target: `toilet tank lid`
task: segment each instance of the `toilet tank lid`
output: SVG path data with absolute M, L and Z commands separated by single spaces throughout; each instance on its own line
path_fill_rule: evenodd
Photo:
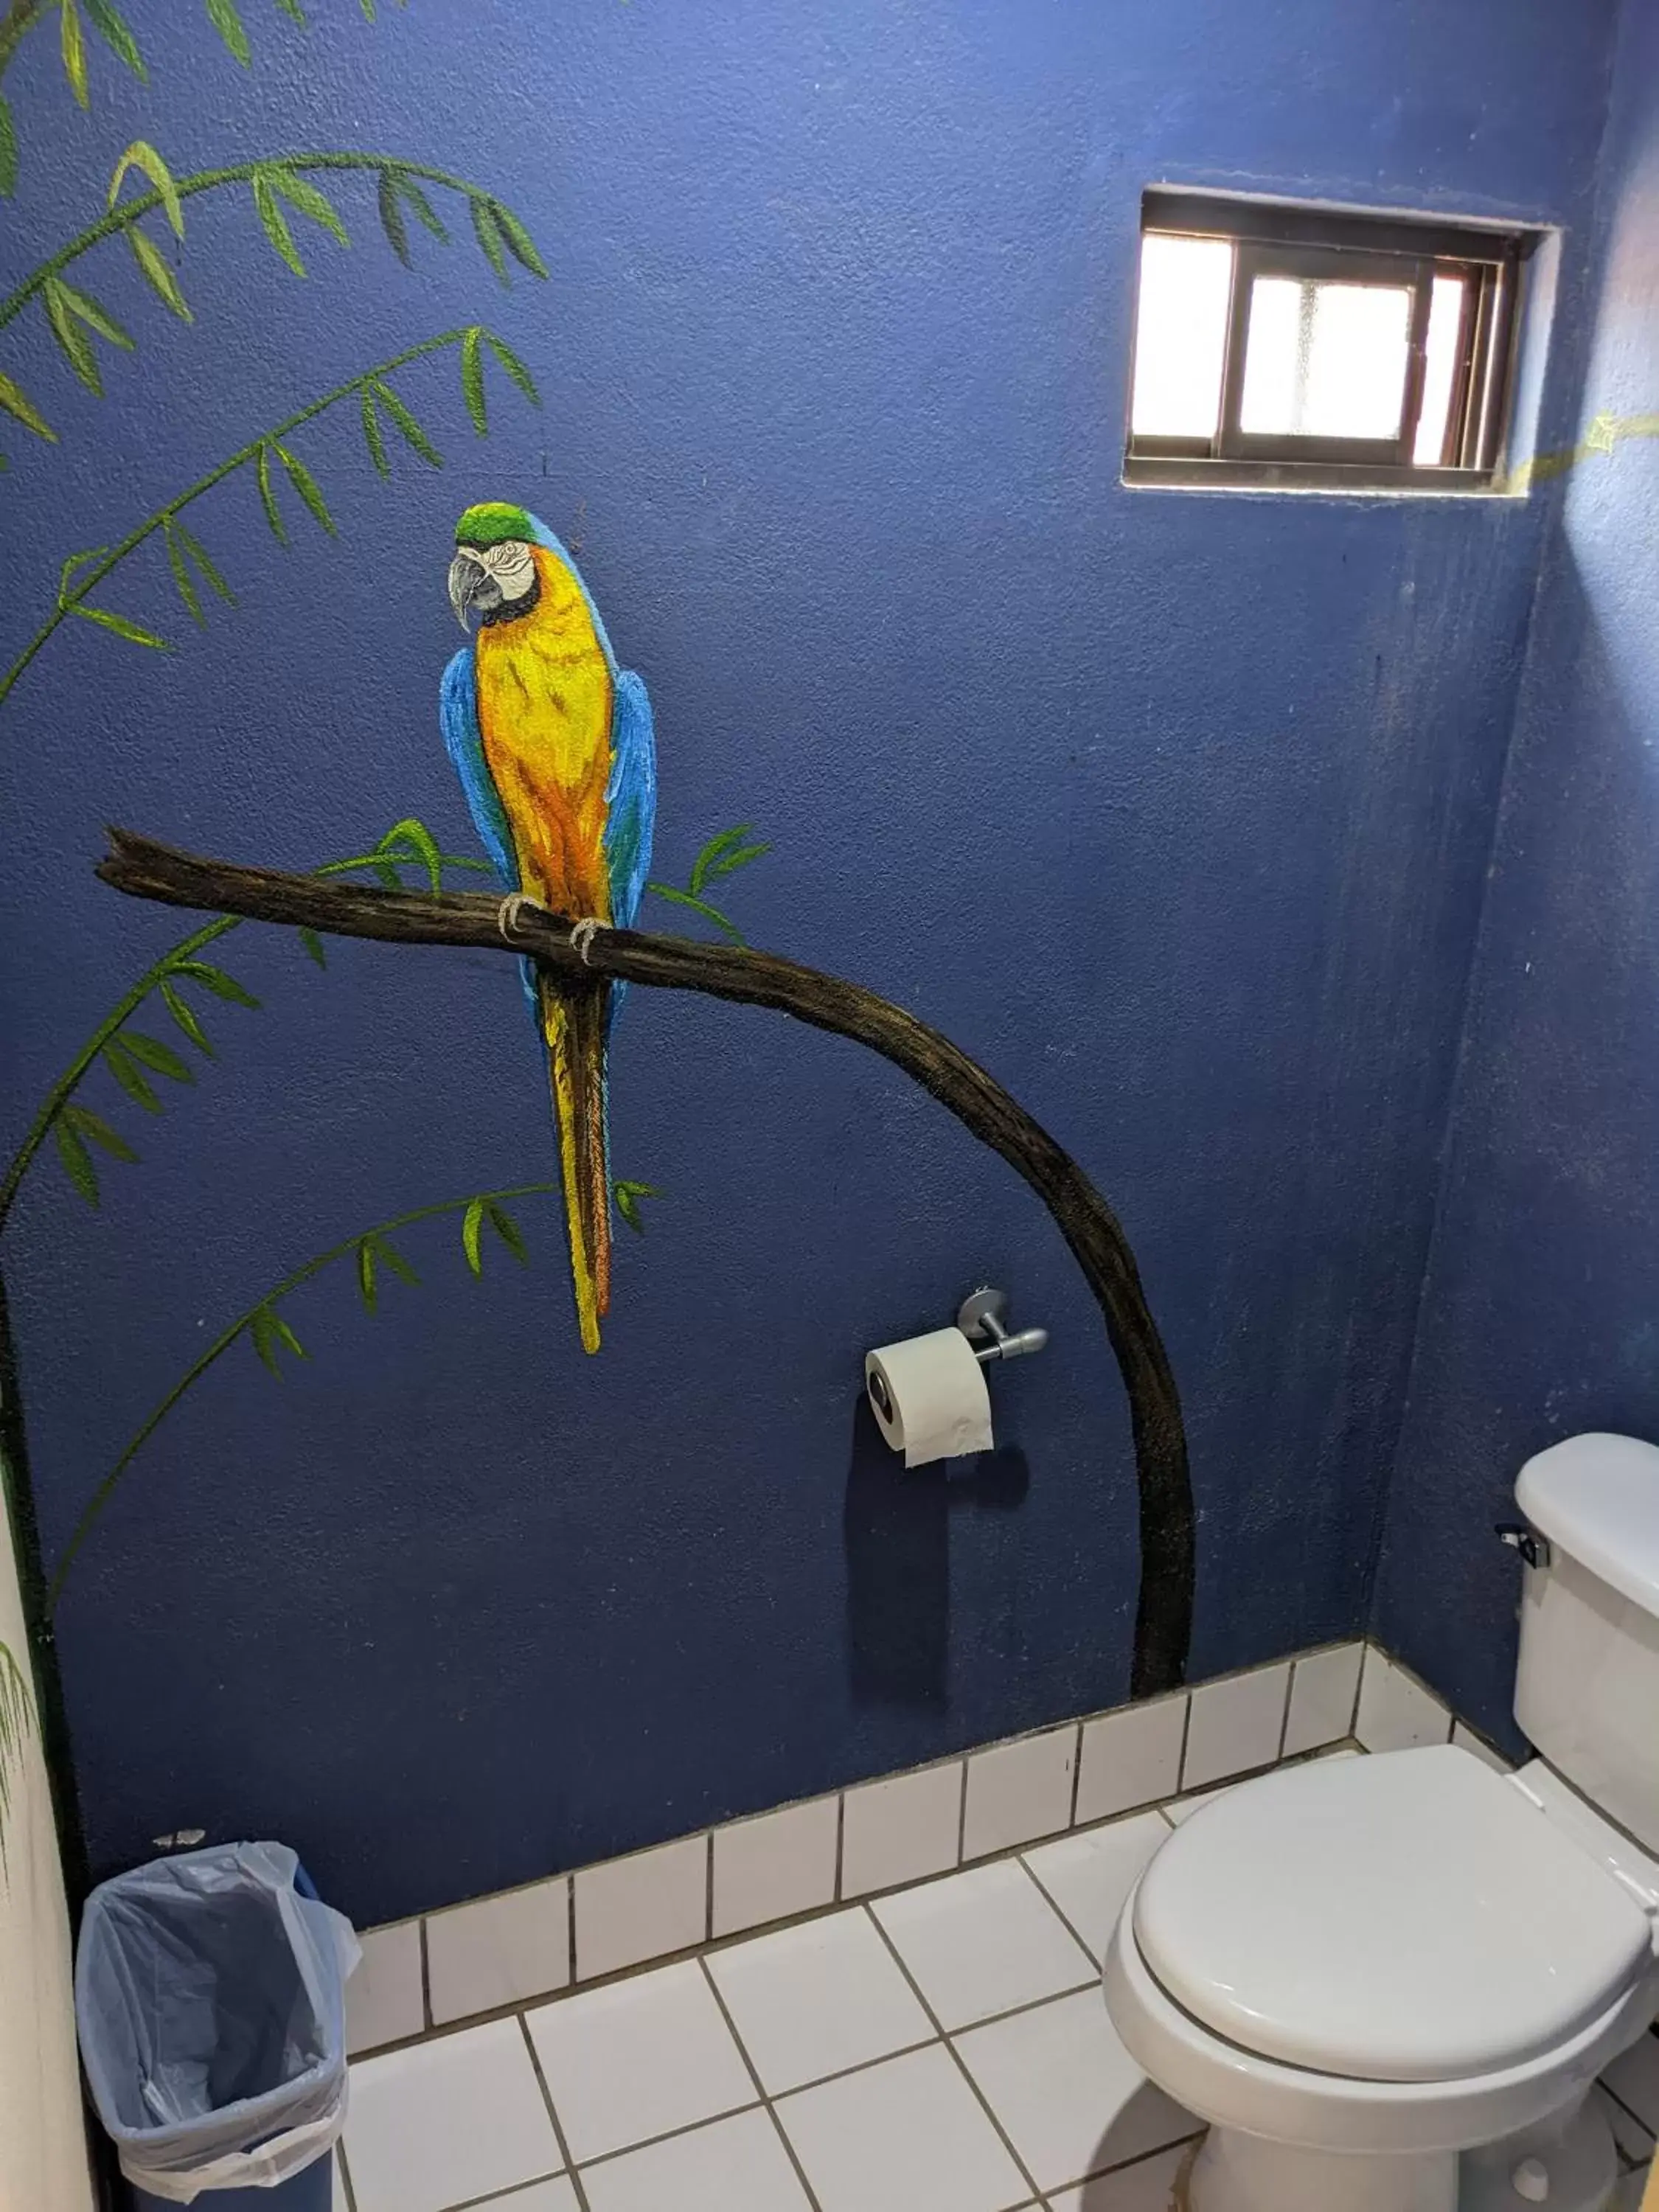
M 1540 1533 L 1644 1611 L 1659 1619 L 1659 1448 L 1638 1439 L 1610 1433 L 1589 1433 L 1565 1440 L 1527 1461 L 1515 1486 L 1517 1504 L 1527 1519 Z

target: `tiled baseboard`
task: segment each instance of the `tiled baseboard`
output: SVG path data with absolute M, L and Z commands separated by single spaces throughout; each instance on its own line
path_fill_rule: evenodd
M 1307 1652 L 1158 1698 L 1082 1717 L 920 1768 L 775 1809 L 623 1856 L 364 1933 L 362 1964 L 348 1985 L 349 2042 L 354 2055 L 619 1973 L 703 1945 L 939 1875 L 1049 1837 L 1322 1750 L 1351 1736 L 1373 1752 L 1455 1739 L 1501 1765 L 1425 1686 L 1376 1646 L 1356 1641 Z

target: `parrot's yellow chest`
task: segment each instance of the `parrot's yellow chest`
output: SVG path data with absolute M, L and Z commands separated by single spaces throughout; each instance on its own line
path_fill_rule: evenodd
M 605 795 L 611 764 L 613 689 L 608 662 L 583 595 L 556 556 L 538 547 L 533 552 L 540 588 L 536 607 L 523 617 L 488 625 L 478 633 L 475 647 L 479 724 L 485 760 L 511 830 L 521 888 L 554 910 L 574 917 L 611 918 L 610 893 L 604 842 L 607 811 Z

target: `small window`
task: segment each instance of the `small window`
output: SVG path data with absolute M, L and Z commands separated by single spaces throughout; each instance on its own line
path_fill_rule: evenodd
M 1530 234 L 1164 191 L 1145 195 L 1126 480 L 1134 483 L 1480 490 L 1491 485 L 1503 450 L 1509 370 L 1522 258 L 1533 242 Z

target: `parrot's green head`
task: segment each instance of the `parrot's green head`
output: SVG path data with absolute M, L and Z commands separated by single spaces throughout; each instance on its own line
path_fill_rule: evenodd
M 539 597 L 539 580 L 532 547 L 535 541 L 535 523 L 526 508 L 506 502 L 484 502 L 467 508 L 456 527 L 456 550 L 448 571 L 448 590 L 452 605 L 464 629 L 469 628 L 469 615 L 476 613 L 484 625 L 514 619 L 531 612 Z

